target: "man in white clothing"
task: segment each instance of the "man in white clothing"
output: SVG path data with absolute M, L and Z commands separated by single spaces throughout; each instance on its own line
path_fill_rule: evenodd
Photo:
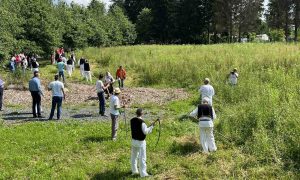
M 214 88 L 210 85 L 210 81 L 209 78 L 205 78 L 204 82 L 204 86 L 203 84 L 199 89 L 199 92 L 201 96 L 201 102 L 206 96 L 209 100 L 208 104 L 209 103 L 212 107 L 213 97 L 215 94 Z
M 115 142 L 117 137 L 118 123 L 118 118 L 120 114 L 120 108 L 121 108 L 120 104 L 119 95 L 121 92 L 122 91 L 118 88 L 117 87 L 114 91 L 114 95 L 111 97 L 110 102 L 110 112 L 112 123 L 112 134 L 111 134 L 113 142 L 114 140 Z
M 150 175 L 147 173 L 146 158 L 146 143 L 145 139 L 147 134 L 151 133 L 153 128 L 154 128 L 155 122 L 150 125 L 148 128 L 142 118 L 143 112 L 143 110 L 141 109 L 137 109 L 136 114 L 138 116 L 130 120 L 131 128 L 132 139 L 131 160 L 131 166 L 132 174 L 140 174 L 141 177 L 146 177 Z M 139 160 L 139 169 L 138 171 L 137 163 Z
M 208 153 L 210 151 L 216 151 L 217 149 L 214 138 L 213 131 L 214 124 L 213 123 L 214 118 L 215 120 L 215 115 L 214 115 L 212 106 L 210 105 L 209 104 L 209 98 L 205 97 L 202 101 L 202 105 L 201 103 L 194 111 L 190 113 L 190 116 L 194 117 L 198 117 L 196 118 L 199 119 L 200 136 L 200 140 L 204 153 Z
M 229 77 L 229 81 L 230 85 L 235 86 L 233 85 L 237 85 L 238 80 L 238 76 L 239 76 L 237 72 L 237 70 L 235 67 L 231 73 L 230 71 Z

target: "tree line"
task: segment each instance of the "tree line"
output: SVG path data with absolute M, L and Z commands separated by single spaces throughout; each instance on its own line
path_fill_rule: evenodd
M 50 0 L 0 0 L 0 59 L 14 53 L 31 52 L 41 55 L 50 55 L 56 47 L 64 47 L 68 50 L 89 47 L 112 46 L 145 43 L 176 44 L 185 44 L 189 43 L 196 44 L 225 43 L 240 42 L 243 37 L 251 41 L 255 40 L 256 34 L 268 34 L 272 41 L 298 41 L 298 32 L 300 21 L 300 0 L 270 0 L 268 11 L 265 12 L 263 4 L 264 0 L 150 0 L 112 0 L 112 4 L 107 11 L 103 3 L 98 0 L 92 0 L 87 7 L 73 3 L 68 4 L 61 0 L 56 1 Z M 261 18 L 265 15 L 265 19 Z
M 56 48 L 62 46 L 66 49 L 84 48 L 90 46 L 111 46 L 131 44 L 135 42 L 136 36 L 136 32 L 134 26 L 125 15 L 122 9 L 116 6 L 106 10 L 104 4 L 96 0 L 92 0 L 90 4 L 86 7 L 74 3 L 68 4 L 61 0 L 54 2 L 51 0 L 0 0 L 0 59 L 7 58 L 11 54 L 24 52 L 25 53 L 33 53 L 48 57 L 53 53 Z
M 138 35 L 137 42 L 142 43 L 146 42 L 169 43 L 199 43 L 203 44 L 216 43 L 223 43 L 240 42 L 242 37 L 250 40 L 254 40 L 257 34 L 268 34 L 272 41 L 280 41 L 284 38 L 288 41 L 293 40 L 298 41 L 298 36 L 300 0 L 270 0 L 268 11 L 265 11 L 264 4 L 264 0 L 150 0 L 113 0 L 115 5 L 123 8 L 129 18 L 136 26 L 136 30 Z

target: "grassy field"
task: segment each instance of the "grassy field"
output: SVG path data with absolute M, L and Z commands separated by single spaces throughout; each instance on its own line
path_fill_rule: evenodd
M 125 66 L 129 76 L 126 85 L 137 87 L 142 86 L 160 88 L 185 88 L 191 95 L 190 100 L 171 102 L 158 108 L 155 104 L 145 105 L 148 111 L 154 113 L 158 110 L 164 111 L 162 126 L 162 138 L 158 147 L 154 147 L 157 135 L 157 131 L 148 136 L 148 168 L 154 179 L 270 179 L 299 179 L 300 157 L 300 113 L 299 109 L 300 99 L 300 46 L 291 44 L 235 44 L 229 45 L 194 46 L 190 45 L 182 46 L 135 46 L 108 48 L 90 48 L 77 52 L 77 58 L 84 56 L 92 62 L 94 75 L 108 71 L 113 74 L 119 65 Z M 31 122 L 23 124 L 11 125 L 4 122 L 0 127 L 0 179 L 126 179 L 137 178 L 130 175 L 130 137 L 125 135 L 123 121 L 121 124 L 120 139 L 116 142 L 109 141 L 110 131 L 110 122 L 100 122 L 76 121 L 71 118 L 62 122 Z M 207 155 L 201 154 L 199 142 L 199 131 L 196 122 L 183 116 L 194 108 L 198 100 L 197 88 L 201 85 L 204 77 L 209 77 L 216 91 L 214 103 L 218 118 L 215 123 L 215 133 L 218 152 Z M 238 87 L 232 87 L 228 85 L 226 76 L 234 67 L 238 68 L 240 75 Z M 57 71 L 53 65 L 45 65 L 41 68 L 42 78 L 49 79 Z M 85 83 L 83 79 L 74 76 L 68 81 Z

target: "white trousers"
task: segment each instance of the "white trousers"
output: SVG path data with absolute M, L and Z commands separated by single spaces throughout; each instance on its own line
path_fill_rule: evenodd
M 73 66 L 71 65 L 67 65 L 67 68 L 66 68 L 69 75 L 70 76 L 72 76 L 73 68 Z
M 84 75 L 84 64 L 80 65 L 80 72 L 83 77 Z
M 204 152 L 208 153 L 210 151 L 216 151 L 217 149 L 214 138 L 213 131 L 213 127 L 200 127 L 200 141 Z
M 84 74 L 87 81 L 92 81 L 91 72 L 89 71 L 85 71 Z
M 143 177 L 148 176 L 146 162 L 146 145 L 141 146 L 143 147 L 138 147 L 132 146 L 131 153 L 131 165 L 132 173 L 137 174 L 139 173 L 141 177 Z M 139 162 L 139 172 L 137 166 L 137 162 Z

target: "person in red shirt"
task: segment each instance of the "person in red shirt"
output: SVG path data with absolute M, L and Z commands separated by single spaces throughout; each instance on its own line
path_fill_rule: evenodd
M 16 55 L 15 58 L 17 60 L 15 60 L 17 67 L 20 67 L 21 63 L 21 59 L 20 55 Z
M 121 66 L 120 66 L 116 73 L 116 79 L 117 79 L 119 84 L 119 88 L 123 89 L 124 87 L 124 81 L 126 78 L 126 70 Z

